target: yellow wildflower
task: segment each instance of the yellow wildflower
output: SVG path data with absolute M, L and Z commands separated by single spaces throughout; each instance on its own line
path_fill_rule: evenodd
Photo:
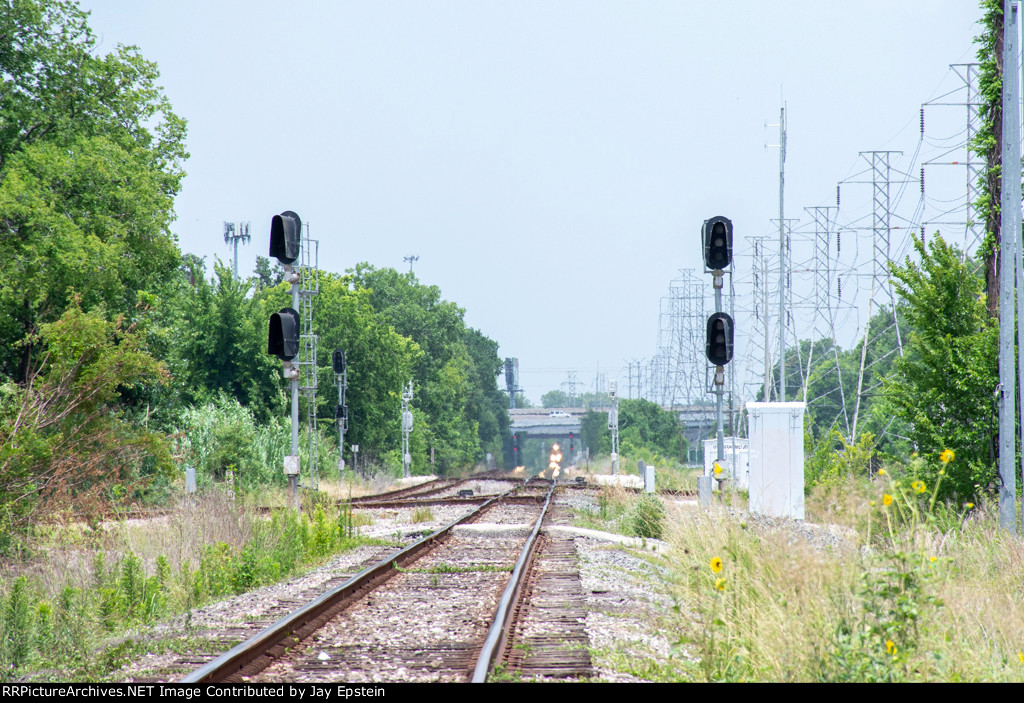
M 895 655 L 897 648 L 892 640 L 886 640 L 886 650 L 887 654 L 891 655 Z
M 726 580 L 723 576 L 723 578 L 718 578 L 715 583 L 715 587 L 719 592 L 724 592 L 726 585 Z
M 1024 663 L 1024 652 L 1023 652 L 1019 650 L 1018 652 L 1018 656 L 1019 660 L 1023 665 Z
M 893 499 L 892 495 L 888 494 L 884 494 L 883 497 L 883 505 L 887 507 L 891 505 L 893 501 Z
M 974 504 L 969 502 L 970 503 L 966 503 L 965 506 L 968 509 L 972 509 L 974 506 Z
M 876 505 L 876 501 L 872 500 L 871 499 L 870 504 L 871 507 L 875 507 Z
M 920 480 L 917 480 L 912 482 L 911 486 L 913 490 L 917 493 L 924 493 L 926 490 L 926 483 Z
M 714 573 L 718 573 L 722 571 L 722 562 L 721 558 L 716 556 L 712 559 L 710 563 L 710 567 Z
M 884 476 L 888 474 L 884 468 L 879 468 L 881 469 L 878 469 L 877 474 L 880 476 Z
M 940 459 L 942 462 L 947 464 L 955 458 L 955 454 L 953 450 L 949 449 L 945 449 L 940 455 Z

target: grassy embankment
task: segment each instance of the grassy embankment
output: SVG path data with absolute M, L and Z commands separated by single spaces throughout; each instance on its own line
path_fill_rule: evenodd
M 5 563 L 0 571 L 0 682 L 26 677 L 34 680 L 101 681 L 137 648 L 161 648 L 159 641 L 136 645 L 125 633 L 172 615 L 186 613 L 207 603 L 299 574 L 334 555 L 374 541 L 360 537 L 358 527 L 368 523 L 350 510 L 331 507 L 325 502 L 304 506 L 304 511 L 276 510 L 269 518 L 252 509 L 252 503 L 222 490 L 212 490 L 170 512 L 168 517 L 89 526 L 78 524 L 37 528 L 30 557 Z M 284 491 L 264 492 L 258 497 L 261 505 L 285 505 Z M 327 494 L 362 494 L 370 488 L 359 484 L 348 490 L 321 484 Z
M 649 623 L 669 640 L 672 655 L 655 660 L 629 662 L 630 672 L 663 681 L 1014 681 L 1024 679 L 1024 542 L 999 528 L 994 504 L 944 504 L 935 500 L 936 487 L 923 484 L 906 468 L 895 467 L 873 479 L 851 477 L 814 490 L 807 500 L 807 525 L 748 516 L 741 498 L 727 506 L 717 502 L 709 511 L 663 499 L 666 509 L 663 535 L 671 548 L 667 559 L 650 558 L 662 567 L 663 581 L 652 586 L 670 598 L 676 607 Z M 597 509 L 577 524 L 629 534 L 641 534 L 637 527 L 643 498 L 619 489 L 604 489 Z

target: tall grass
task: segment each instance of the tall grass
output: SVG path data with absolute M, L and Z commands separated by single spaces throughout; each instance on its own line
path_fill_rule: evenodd
M 350 512 L 317 506 L 309 514 L 280 510 L 267 520 L 241 507 L 223 493 L 198 498 L 193 506 L 181 509 L 166 521 L 150 521 L 138 526 L 122 525 L 107 533 L 96 534 L 69 547 L 55 547 L 36 563 L 6 570 L 0 578 L 0 682 L 29 674 L 35 679 L 74 680 L 103 679 L 108 665 L 101 646 L 112 634 L 201 606 L 209 601 L 282 580 L 332 555 L 371 541 L 360 538 Z
M 671 534 L 674 593 L 681 604 L 677 643 L 696 663 L 680 656 L 671 675 L 710 681 L 1009 681 L 1024 678 L 1024 613 L 1020 585 L 1024 577 L 1024 547 L 1018 537 L 998 528 L 996 517 L 984 507 L 936 503 L 937 486 L 926 486 L 910 473 L 896 477 L 884 474 L 873 480 L 849 477 L 817 490 L 808 501 L 809 514 L 856 528 L 846 546 L 832 547 L 798 538 L 792 529 L 765 527 L 765 522 L 720 508 L 678 515 Z

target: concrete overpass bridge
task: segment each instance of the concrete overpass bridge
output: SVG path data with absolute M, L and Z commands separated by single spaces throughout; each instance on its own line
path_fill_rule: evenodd
M 510 431 L 514 433 L 523 433 L 532 438 L 549 438 L 560 439 L 567 438 L 571 432 L 579 438 L 581 430 L 581 419 L 587 410 L 576 408 L 539 408 L 520 409 L 509 409 Z
M 514 433 L 522 433 L 531 437 L 561 439 L 567 438 L 571 431 L 579 438 L 581 431 L 581 420 L 588 410 L 581 408 L 518 408 L 509 410 L 510 431 Z M 676 413 L 682 425 L 684 435 L 691 446 L 695 446 L 698 441 L 709 436 L 715 429 L 716 417 L 716 407 L 712 404 L 706 405 L 678 405 L 662 409 Z M 610 408 L 592 408 L 596 412 L 608 412 Z M 728 428 L 727 408 L 725 422 Z

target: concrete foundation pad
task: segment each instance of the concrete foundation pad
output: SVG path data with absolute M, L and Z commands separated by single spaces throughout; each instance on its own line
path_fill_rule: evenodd
M 546 534 L 576 536 L 614 543 L 629 547 L 653 552 L 659 554 L 667 553 L 669 546 L 663 540 L 647 539 L 632 537 L 590 529 L 563 525 L 555 525 L 542 529 Z
M 612 476 L 612 475 L 595 474 L 588 477 L 588 481 L 592 481 L 599 485 L 614 485 L 632 488 L 643 488 L 643 480 L 640 476 L 634 475 L 625 475 L 621 474 Z
M 437 479 L 437 476 L 431 475 L 424 476 L 414 476 L 407 478 L 403 478 L 397 479 L 394 483 L 394 485 L 400 488 L 404 488 L 413 486 L 428 482 Z

